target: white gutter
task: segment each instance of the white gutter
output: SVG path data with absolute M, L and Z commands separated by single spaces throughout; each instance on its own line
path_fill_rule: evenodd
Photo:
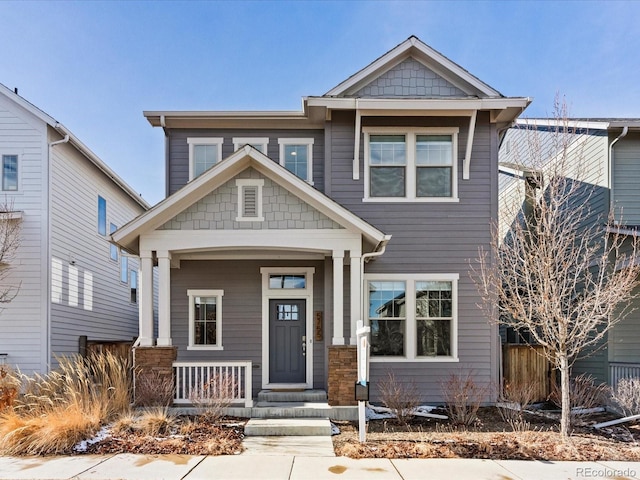
M 610 207 L 608 212 L 612 213 L 614 207 L 613 184 L 613 147 L 619 140 L 627 135 L 628 131 L 628 126 L 624 126 L 621 134 L 617 138 L 613 140 L 609 146 L 608 157 L 608 177 L 609 197 L 610 195 L 609 202 Z
M 463 163 L 463 180 L 468 180 L 470 177 L 470 164 L 475 130 L 477 115 L 477 110 L 473 110 L 473 111 L 470 117 L 465 157 Z
M 47 180 L 46 186 L 47 190 L 46 195 L 47 200 L 46 211 L 46 227 L 47 231 L 46 246 L 46 263 L 45 270 L 47 273 L 45 278 L 47 282 L 46 288 L 47 296 L 45 300 L 46 304 L 46 350 L 45 355 L 47 359 L 47 364 L 51 364 L 51 285 L 52 281 L 51 274 L 51 260 L 52 251 L 51 247 L 52 231 L 52 223 L 51 219 L 52 211 L 52 157 L 53 147 L 70 142 L 70 134 L 65 134 L 63 139 L 49 143 L 48 144 L 46 164 L 45 163 L 46 173 L 42 176 L 46 176 Z
M 361 112 L 358 106 L 358 99 L 356 99 L 355 120 L 355 128 L 354 151 L 354 156 L 352 169 L 354 174 L 352 176 L 353 180 L 359 180 L 360 176 L 359 167 L 360 137 L 361 137 Z

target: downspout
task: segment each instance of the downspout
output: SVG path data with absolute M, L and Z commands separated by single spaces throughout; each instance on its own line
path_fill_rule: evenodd
M 163 129 L 165 136 L 165 195 L 167 198 L 170 194 L 169 189 L 170 189 L 169 176 L 168 174 L 169 170 L 169 134 L 166 127 L 166 120 L 164 115 L 160 115 L 160 124 Z
M 52 207 L 52 157 L 53 147 L 61 144 L 68 143 L 70 139 L 69 135 L 65 134 L 64 138 L 58 141 L 48 143 L 47 158 L 46 167 L 47 187 L 46 227 L 47 231 L 46 248 L 46 256 L 47 260 L 46 271 L 47 285 L 46 290 L 47 294 L 46 303 L 47 307 L 46 312 L 46 330 L 45 334 L 47 339 L 45 356 L 49 365 L 51 361 L 51 293 L 52 285 L 51 270 L 52 250 L 51 246 L 52 232 L 52 223 L 51 219 Z M 54 128 L 57 130 L 59 124 L 56 124 Z
M 380 241 L 376 247 L 373 252 L 366 253 L 362 254 L 361 260 L 360 271 L 360 283 L 361 287 L 360 294 L 360 299 L 362 308 L 362 312 L 363 322 L 366 315 L 367 310 L 365 303 L 365 296 L 364 291 L 365 287 L 364 282 L 364 266 L 370 259 L 378 257 L 384 254 L 386 250 L 386 247 L 391 238 L 391 235 L 385 235 L 382 241 Z M 363 323 L 367 325 L 368 321 Z
M 628 126 L 624 126 L 622 133 L 618 137 L 613 140 L 609 146 L 608 157 L 608 174 L 609 200 L 609 213 L 612 214 L 614 206 L 613 203 L 613 177 L 612 179 L 613 171 L 613 147 L 619 140 L 627 135 L 628 131 Z

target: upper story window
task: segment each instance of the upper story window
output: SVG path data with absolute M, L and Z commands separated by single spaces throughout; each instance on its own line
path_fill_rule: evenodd
M 393 127 L 389 128 L 365 127 L 365 197 L 365 201 L 457 201 L 457 142 L 458 128 L 417 128 Z
M 103 236 L 106 235 L 107 216 L 106 209 L 107 208 L 106 199 L 98 195 L 98 203 L 97 207 L 98 213 L 98 233 Z
M 421 274 L 401 275 L 367 274 L 368 307 L 368 315 L 371 332 L 371 358 L 381 360 L 391 357 L 396 361 L 402 359 L 410 361 L 422 360 L 457 361 L 457 274 Z
M 232 139 L 234 146 L 234 151 L 236 151 L 244 145 L 250 145 L 265 155 L 267 155 L 267 148 L 269 141 L 269 137 L 235 137 Z
M 2 155 L 2 191 L 14 191 L 18 190 L 18 155 Z
M 300 178 L 313 185 L 313 150 L 314 138 L 281 138 L 278 140 L 280 148 L 280 164 Z
M 217 163 L 222 159 L 222 150 L 223 138 L 212 138 L 190 137 L 186 139 L 189 146 L 189 179 L 192 180 Z

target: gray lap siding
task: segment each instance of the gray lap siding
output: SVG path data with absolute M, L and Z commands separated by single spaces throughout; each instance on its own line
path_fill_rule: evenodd
M 251 361 L 253 365 L 252 385 L 255 393 L 260 390 L 262 379 L 262 277 L 260 271 L 260 267 L 314 267 L 313 312 L 324 311 L 324 283 L 323 262 L 319 261 L 211 260 L 209 261 L 182 261 L 180 268 L 171 270 L 171 332 L 173 344 L 178 347 L 178 361 Z M 189 333 L 187 289 L 220 289 L 224 291 L 222 302 L 222 337 L 223 351 L 188 350 Z M 325 319 L 323 341 L 314 343 L 314 388 L 325 388 L 325 342 L 330 337 L 327 331 L 327 322 Z
M 360 180 L 352 180 L 352 162 L 354 147 L 354 113 L 335 113 L 329 127 L 333 144 L 325 160 L 331 164 L 326 170 L 331 173 L 331 197 L 362 218 L 392 237 L 384 255 L 366 264 L 365 273 L 413 274 L 459 273 L 458 294 L 458 362 L 419 361 L 375 362 L 371 363 L 372 398 L 379 400 L 377 382 L 391 370 L 400 380 L 413 381 L 419 387 L 423 401 L 442 402 L 441 384 L 451 373 L 471 372 L 478 383 L 487 384 L 497 382 L 497 329 L 477 306 L 480 300 L 469 274 L 469 261 L 477 257 L 479 246 L 489 247 L 491 221 L 497 218 L 497 151 L 495 126 L 489 123 L 487 113 L 479 112 L 474 139 L 469 180 L 462 180 L 462 164 L 466 149 L 469 118 L 465 117 L 362 118 L 362 126 L 459 127 L 458 144 L 458 190 L 459 202 L 451 203 L 403 203 L 363 202 L 364 190 L 364 135 L 361 139 L 360 162 Z

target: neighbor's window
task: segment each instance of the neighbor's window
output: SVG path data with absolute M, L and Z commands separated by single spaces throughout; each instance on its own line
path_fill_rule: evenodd
M 106 200 L 102 197 L 98 195 L 98 233 L 103 236 L 106 235 L 107 216 L 106 213 Z
M 191 137 L 186 139 L 189 146 L 189 179 L 191 180 L 197 177 L 217 163 L 222 160 L 222 150 L 223 138 L 195 138 Z
M 222 298 L 224 294 L 224 290 L 187 290 L 189 301 L 189 349 L 222 349 Z
M 314 139 L 312 138 L 279 138 L 280 152 L 280 164 L 295 175 L 309 183 L 313 184 L 312 160 Z
M 133 303 L 137 303 L 138 297 L 137 290 L 138 292 L 137 279 L 137 271 L 135 270 L 130 270 L 129 280 L 130 282 L 130 301 Z
M 372 274 L 367 276 L 369 310 L 368 315 L 371 332 L 371 356 L 380 360 L 389 357 L 394 357 L 393 361 L 404 360 L 417 361 L 422 360 L 457 361 L 457 322 L 456 294 L 458 274 L 414 274 L 404 275 L 398 274 L 384 275 Z
M 110 257 L 112 260 L 117 261 L 118 259 L 118 248 L 115 244 L 110 244 Z M 110 224 L 110 233 L 112 234 L 117 230 L 117 226 L 115 224 L 111 223 Z
M 457 128 L 434 128 L 408 129 L 403 127 L 383 128 L 365 127 L 365 155 L 367 160 L 365 164 L 365 200 L 386 201 L 436 201 L 457 200 L 456 166 Z
M 7 191 L 14 191 L 18 190 L 18 155 L 2 155 L 2 190 Z
M 121 271 L 120 273 L 121 277 L 121 281 L 124 283 L 128 283 L 128 257 L 121 252 Z

